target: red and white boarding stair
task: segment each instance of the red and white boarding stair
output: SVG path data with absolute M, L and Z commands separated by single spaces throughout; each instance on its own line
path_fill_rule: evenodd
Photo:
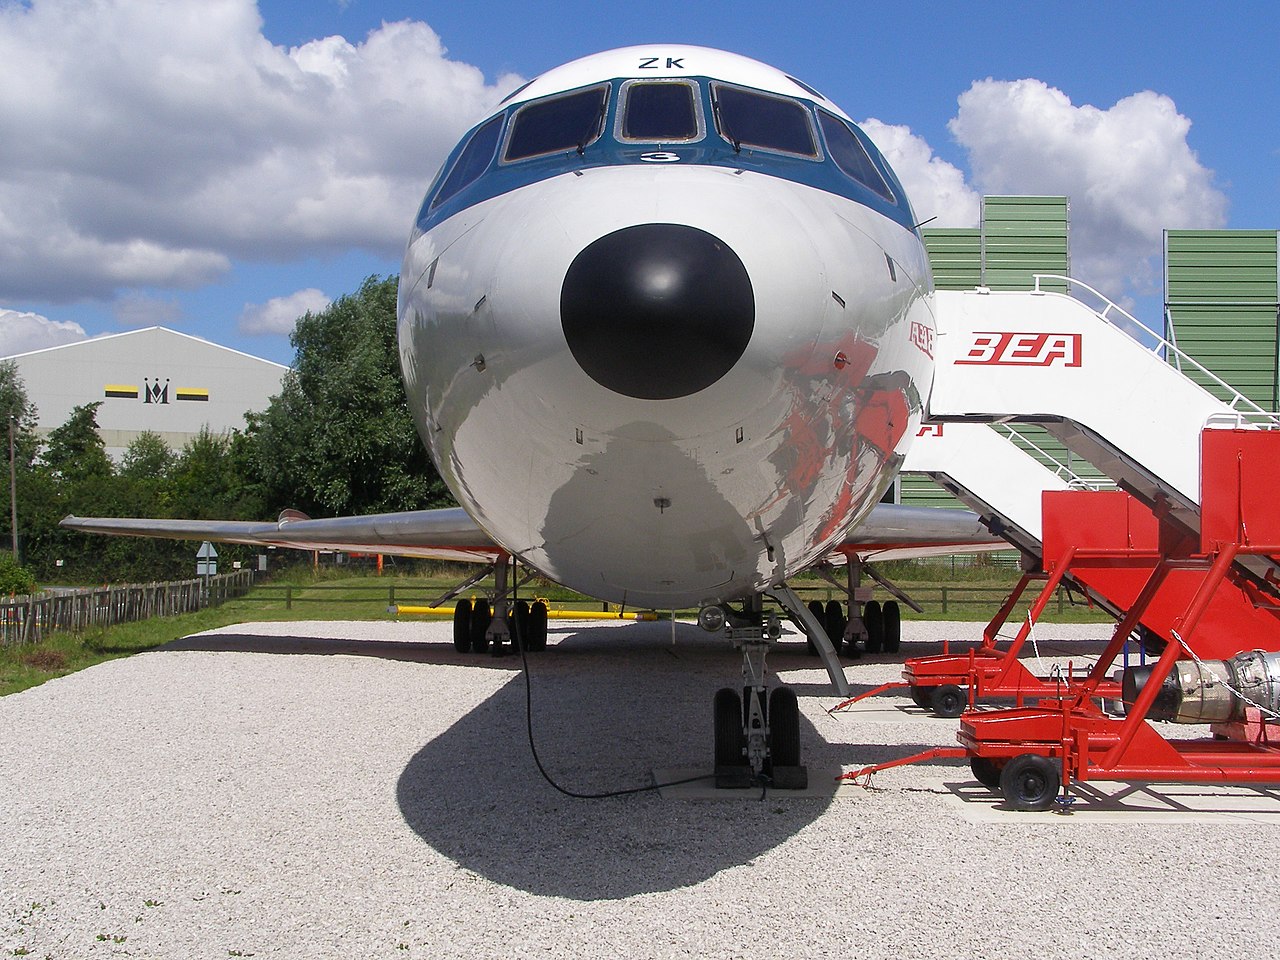
M 1076 780 L 1122 778 L 1280 782 L 1280 754 L 1269 745 L 1280 716 L 1280 641 L 1280 594 L 1275 557 L 1280 551 L 1280 506 L 1268 492 L 1280 467 L 1280 431 L 1276 416 L 1262 410 L 1105 299 L 1098 310 L 1076 297 L 1037 288 L 1028 292 L 938 292 L 937 296 L 936 374 L 928 406 L 929 421 L 943 428 L 925 433 L 906 465 L 940 477 L 1024 536 L 1040 542 L 1047 589 L 1068 576 L 1119 613 L 1119 622 L 1108 648 L 1086 677 L 1029 708 L 965 713 L 959 737 L 963 745 L 918 756 L 968 756 L 978 779 L 1002 791 L 1015 808 L 1047 809 L 1060 786 Z M 1117 483 L 1118 491 L 1081 491 L 1047 469 L 1038 488 L 1017 447 L 974 440 L 971 452 L 955 442 L 981 423 L 1036 422 Z M 1125 674 L 1126 717 L 1106 717 L 1096 699 L 1123 642 L 1141 625 L 1169 643 L 1154 668 Z M 1215 741 L 1165 741 L 1147 719 L 1218 723 Z M 1179 371 L 1191 365 L 1229 399 L 1221 400 Z M 1029 497 L 1041 499 L 1040 524 L 1030 514 Z

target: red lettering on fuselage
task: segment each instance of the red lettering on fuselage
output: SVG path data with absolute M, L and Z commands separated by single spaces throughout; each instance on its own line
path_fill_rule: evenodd
M 910 342 L 932 360 L 933 356 L 934 330 L 928 326 L 918 321 L 911 321 L 909 337 Z

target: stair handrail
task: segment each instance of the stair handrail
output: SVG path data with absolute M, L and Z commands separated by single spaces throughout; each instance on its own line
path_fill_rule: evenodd
M 1109 489 L 1114 487 L 1114 482 L 1106 478 L 1087 479 L 1076 473 L 1068 464 L 1064 464 L 1053 455 L 1042 448 L 1026 435 L 1020 432 L 1008 423 L 994 423 L 988 425 L 1012 442 L 1019 441 L 1029 447 L 1034 454 L 1043 459 L 1057 477 L 1067 483 L 1068 487 L 1076 489 Z
M 1197 371 L 1233 398 L 1227 405 L 1234 411 L 1242 405 L 1251 413 L 1275 420 L 1276 415 L 1266 410 L 1227 383 L 1190 355 L 1182 351 L 1174 344 L 1152 331 L 1129 313 L 1100 292 L 1088 284 L 1068 276 L 1056 274 L 1034 274 L 1034 294 L 1064 296 L 1074 300 L 1093 312 L 1097 317 L 1123 333 L 1145 350 L 1157 356 L 1164 350 L 1166 359 L 1171 354 L 1175 359 L 1175 366 L 1170 368 L 1186 377 L 1186 372 L 1182 368 L 1183 363 L 1189 364 Z M 1070 293 L 1064 294 L 1059 291 L 1041 289 L 1041 280 L 1062 281 L 1068 283 L 1068 289 L 1082 288 L 1097 297 L 1106 306 L 1099 311 L 1081 298 Z M 1133 326 L 1154 338 L 1156 344 L 1150 347 L 1140 339 L 1131 328 L 1112 319 L 1110 315 L 1113 311 L 1119 314 Z

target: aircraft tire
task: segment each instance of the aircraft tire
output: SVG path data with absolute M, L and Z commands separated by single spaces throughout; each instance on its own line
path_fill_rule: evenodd
M 470 628 L 472 608 L 471 601 L 466 599 L 461 599 L 456 602 L 453 615 L 453 642 L 456 651 L 463 653 L 471 652 L 471 639 Z
M 798 767 L 800 763 L 800 732 L 798 702 L 795 692 L 787 687 L 777 687 L 770 693 L 768 710 L 770 733 L 771 760 L 775 767 Z
M 471 648 L 473 653 L 483 653 L 487 651 L 489 644 L 487 634 L 492 618 L 492 612 L 487 599 L 482 598 L 474 601 L 471 620 Z
M 900 650 L 901 636 L 901 617 L 899 604 L 895 601 L 890 600 L 885 602 L 882 609 L 882 613 L 884 636 L 884 652 L 895 653 Z
M 819 624 L 824 624 L 825 620 L 825 610 L 821 601 L 813 600 L 807 604 L 809 612 Z M 807 646 L 807 651 L 812 656 L 818 656 L 818 648 L 813 638 L 808 635 L 808 631 L 806 628 Z
M 863 607 L 863 622 L 867 631 L 866 650 L 868 654 L 877 654 L 882 651 L 884 644 L 884 625 L 882 609 L 878 601 L 870 600 Z
M 717 691 L 714 700 L 714 760 L 716 768 L 740 766 L 744 764 L 745 736 L 743 728 L 743 705 L 741 696 L 736 689 L 726 687 Z
M 819 621 L 823 623 L 828 635 L 838 655 L 842 651 L 843 643 L 843 636 L 847 622 L 842 604 L 836 600 L 830 600 L 825 604 L 824 618 Z
M 530 642 L 529 651 L 534 652 L 539 652 L 547 650 L 548 636 L 548 608 L 544 601 L 538 600 L 531 605 L 529 615 L 529 630 Z
M 530 607 L 528 602 L 524 600 L 516 600 L 513 606 L 513 621 L 512 634 L 514 648 L 518 651 L 523 647 L 527 652 L 530 642 Z

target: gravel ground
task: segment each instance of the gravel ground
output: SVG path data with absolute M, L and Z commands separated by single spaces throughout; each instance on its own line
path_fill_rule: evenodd
M 958 813 L 957 792 L 987 811 L 998 799 L 974 791 L 965 765 L 949 760 L 884 772 L 871 790 L 851 789 L 829 799 L 741 796 L 715 801 L 679 801 L 648 794 L 591 802 L 560 797 L 541 779 L 529 755 L 519 660 L 456 655 L 445 623 L 302 623 L 241 625 L 182 640 L 166 650 L 104 664 L 0 701 L 0 954 L 45 957 L 646 957 L 1250 957 L 1272 954 L 1280 896 L 1271 891 L 1279 817 L 1247 823 L 1209 815 L 1196 822 L 1091 822 L 1085 817 L 1010 813 L 979 823 Z M 727 646 L 683 625 L 673 643 L 669 624 L 552 624 L 552 649 L 532 660 L 534 726 L 543 762 L 558 780 L 581 791 L 646 784 L 654 768 L 704 765 L 710 754 L 710 694 L 737 677 L 738 659 Z M 955 722 L 905 712 L 887 722 L 883 711 L 908 701 L 886 696 L 878 715 L 829 717 L 825 675 L 794 641 L 782 644 L 769 663 L 800 695 L 805 756 L 812 770 L 847 768 L 954 741 Z M 1040 627 L 1041 653 L 1088 659 L 1104 626 Z M 933 652 L 940 637 L 975 638 L 977 624 L 907 622 L 903 630 L 911 653 Z M 847 667 L 856 690 L 896 678 L 898 666 L 888 658 L 866 658 Z

